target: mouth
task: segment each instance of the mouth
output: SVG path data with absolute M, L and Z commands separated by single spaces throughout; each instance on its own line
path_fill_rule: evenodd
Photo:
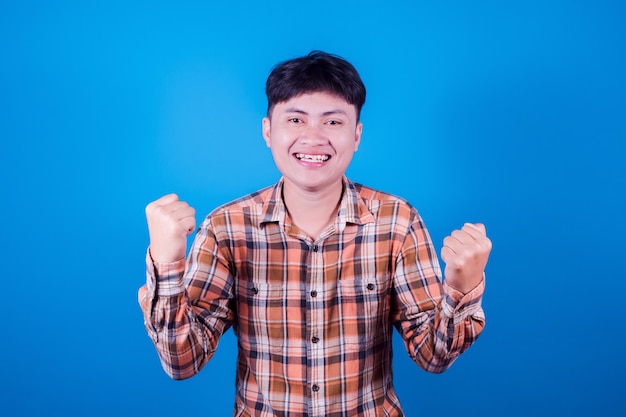
M 325 162 L 329 160 L 330 159 L 330 155 L 324 154 L 310 154 L 296 153 L 294 156 L 299 160 L 304 162 L 319 163 Z

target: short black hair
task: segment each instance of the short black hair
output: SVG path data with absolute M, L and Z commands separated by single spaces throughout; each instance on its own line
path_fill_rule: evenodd
M 287 101 L 302 94 L 318 92 L 325 92 L 339 97 L 356 107 L 358 119 L 366 97 L 366 89 L 358 73 L 352 64 L 338 56 L 321 51 L 315 50 L 305 56 L 285 61 L 275 66 L 268 77 L 266 83 L 266 94 L 268 101 L 267 115 L 270 116 L 276 104 Z

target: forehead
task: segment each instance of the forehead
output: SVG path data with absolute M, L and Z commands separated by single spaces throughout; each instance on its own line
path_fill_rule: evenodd
M 332 113 L 344 113 L 349 117 L 356 117 L 356 106 L 349 103 L 346 100 L 339 96 L 325 92 L 314 92 L 310 93 L 306 93 L 295 96 L 283 102 L 278 103 L 275 105 L 273 113 L 299 112 L 314 115 Z

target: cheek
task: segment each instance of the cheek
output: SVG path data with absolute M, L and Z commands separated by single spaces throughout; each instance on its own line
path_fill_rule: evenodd
M 342 153 L 350 154 L 355 153 L 358 147 L 358 142 L 354 141 L 353 137 L 352 139 L 347 139 L 347 140 L 343 142 L 342 147 L 341 149 Z
M 272 156 L 276 165 L 284 165 L 290 160 L 291 156 L 290 151 L 289 153 L 289 148 L 285 146 L 281 146 L 281 144 L 274 140 L 270 148 Z

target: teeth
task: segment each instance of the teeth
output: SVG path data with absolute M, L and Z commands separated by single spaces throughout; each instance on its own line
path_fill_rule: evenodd
M 328 160 L 330 156 L 326 155 L 318 155 L 320 154 L 313 155 L 298 153 L 295 155 L 299 160 L 303 160 L 313 162 L 324 162 Z

